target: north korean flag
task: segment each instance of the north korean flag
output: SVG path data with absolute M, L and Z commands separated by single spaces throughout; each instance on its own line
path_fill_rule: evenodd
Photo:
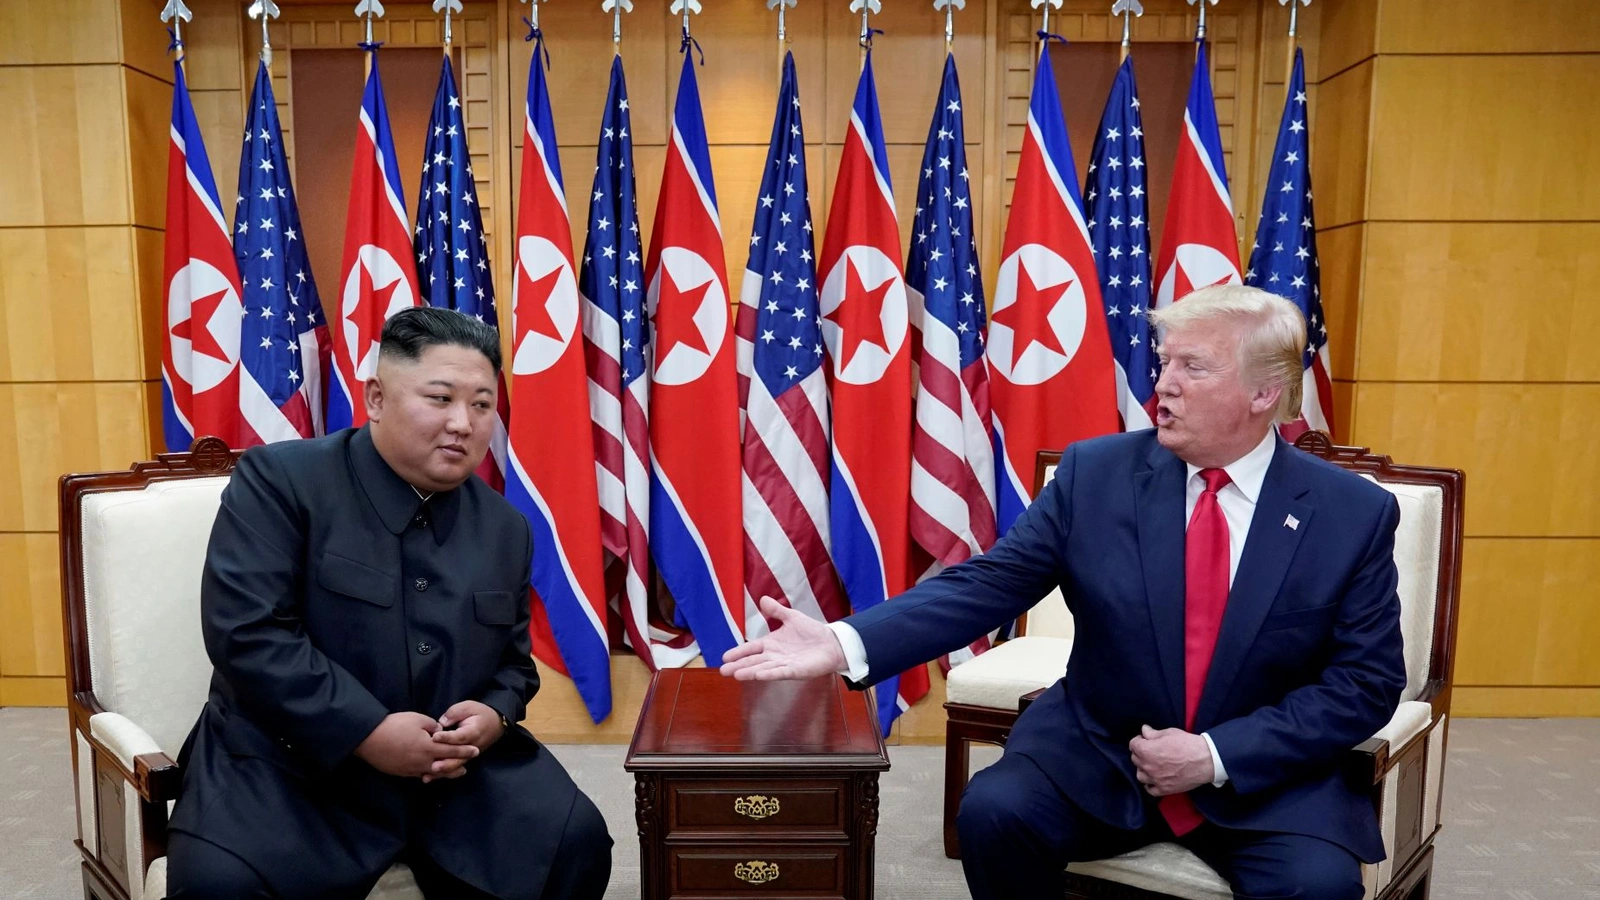
M 186 451 L 197 436 L 218 436 L 234 447 L 242 447 L 239 366 L 243 294 L 227 226 L 222 216 L 218 192 L 188 93 L 182 61 L 176 63 L 170 138 L 163 282 L 166 314 L 163 342 L 163 428 L 168 451 Z
M 1119 430 L 1115 373 L 1100 288 L 1067 131 L 1048 51 L 1039 58 L 1004 242 L 987 347 L 997 460 L 998 532 L 1003 535 L 1032 500 L 1037 453 L 1042 449 L 1058 450 L 1075 441 Z
M 1222 284 L 1241 283 L 1238 242 L 1209 73 L 1207 47 L 1202 41 L 1199 45 L 1184 117 L 1184 130 L 1180 140 L 1155 273 L 1157 309 L 1162 309 L 1197 289 Z
M 586 369 L 580 321 L 580 304 L 569 221 L 543 62 L 542 38 L 530 61 L 517 224 L 513 309 L 512 400 L 506 497 L 529 518 L 534 542 L 532 587 L 536 595 L 533 630 L 534 647 L 542 660 L 571 675 L 594 722 L 602 721 L 611 711 L 610 658 L 598 498 Z
M 690 53 L 684 54 L 663 178 L 645 270 L 648 311 L 654 325 L 653 378 L 650 397 L 651 483 L 650 524 L 651 550 L 657 569 L 701 648 L 707 666 L 718 666 L 725 652 L 745 640 L 748 625 L 763 620 L 744 600 L 741 462 L 738 398 L 725 256 L 699 92 Z
M 362 386 L 376 369 L 379 337 L 386 319 L 394 312 L 420 303 L 415 267 L 411 262 L 412 244 L 402 185 L 379 74 L 377 51 L 371 49 L 371 65 L 360 110 L 347 215 L 338 316 L 330 316 L 334 364 L 333 382 L 328 391 L 327 433 L 366 423 Z
M 909 505 L 913 419 L 908 296 L 899 260 L 901 248 L 870 50 L 858 83 L 820 255 L 822 330 L 828 353 L 833 415 L 833 467 L 830 490 L 830 522 L 834 560 L 850 603 L 859 612 L 903 592 L 909 585 Z M 886 735 L 894 719 L 928 692 L 928 675 L 925 665 L 882 681 L 876 691 L 880 725 Z

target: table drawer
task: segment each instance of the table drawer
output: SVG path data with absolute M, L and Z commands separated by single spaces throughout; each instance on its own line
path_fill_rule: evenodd
M 689 831 L 806 831 L 845 835 L 845 781 L 824 779 L 807 780 L 751 778 L 725 781 L 669 781 L 666 785 L 669 835 Z
M 671 896 L 706 896 L 844 898 L 848 847 L 842 845 L 806 847 L 802 846 L 749 844 L 718 846 L 676 846 L 669 848 L 668 875 Z

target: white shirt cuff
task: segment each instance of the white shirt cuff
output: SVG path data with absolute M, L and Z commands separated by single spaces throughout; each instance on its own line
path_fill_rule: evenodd
M 862 682 L 867 678 L 869 669 L 864 645 L 857 631 L 851 626 L 842 621 L 827 623 L 839 641 L 846 660 L 846 666 L 838 672 L 854 682 Z
M 1212 787 L 1220 788 L 1229 780 L 1228 775 L 1215 745 L 1209 734 L 1201 733 L 1210 752 L 1214 768 L 1214 779 L 1211 783 Z

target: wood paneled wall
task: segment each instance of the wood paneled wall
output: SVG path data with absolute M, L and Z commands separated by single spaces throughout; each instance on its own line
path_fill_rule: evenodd
M 1463 715 L 1600 715 L 1600 580 L 1595 446 L 1600 440 L 1600 363 L 1580 345 L 1600 317 L 1586 289 L 1600 270 L 1600 117 L 1579 99 L 1600 91 L 1600 18 L 1585 0 L 1506 6 L 1484 0 L 1461 0 L 1446 10 L 1424 0 L 1332 0 L 1321 4 L 1322 77 L 1314 159 L 1325 292 L 1334 343 L 1336 395 L 1351 438 L 1405 461 L 1460 467 L 1469 475 L 1455 707 Z
M 1339 435 L 1411 462 L 1465 467 L 1471 479 L 1457 702 L 1463 714 L 1600 713 L 1600 636 L 1593 445 L 1600 436 L 1600 363 L 1580 345 L 1600 316 L 1577 292 L 1600 275 L 1600 119 L 1576 99 L 1600 90 L 1600 30 L 1588 0 L 1555 0 L 1511 11 L 1501 0 L 1459 0 L 1446 15 L 1424 0 L 1320 0 L 1299 18 L 1307 64 L 1325 301 L 1331 336 Z M 159 439 L 160 268 L 171 69 L 157 0 L 64 0 L 58 4 L 0 3 L 0 93 L 34 125 L 0 132 L 0 564 L 15 576 L 0 595 L 0 703 L 59 703 L 62 678 L 53 483 L 60 472 L 119 467 L 151 453 Z M 710 7 L 693 25 L 707 59 L 698 67 L 733 295 L 737 296 L 779 75 L 773 15 L 755 0 Z M 1030 86 L 1037 18 L 1025 0 L 984 0 L 957 14 L 954 52 L 961 71 L 981 263 L 994 273 Z M 508 0 L 474 0 L 457 32 L 469 135 L 504 314 L 509 316 L 510 246 L 530 44 L 523 42 L 525 5 Z M 1286 12 L 1271 0 L 1229 0 L 1209 16 L 1219 113 L 1242 246 L 1248 247 L 1283 99 Z M 824 225 L 861 56 L 844 0 L 806 0 L 788 16 L 804 105 L 813 218 Z M 901 221 L 909 221 L 915 176 L 944 54 L 942 16 L 923 2 L 886 4 L 874 58 Z M 255 70 L 259 29 L 232 0 L 191 0 L 187 75 L 222 197 L 234 196 L 246 95 Z M 560 156 L 569 196 L 588 189 L 612 49 L 608 18 L 593 4 L 556 3 L 543 7 Z M 642 226 L 649 237 L 679 72 L 678 23 L 660 2 L 624 17 L 621 51 L 629 76 Z M 274 75 L 292 165 L 298 166 L 291 77 L 295 49 L 347 47 L 359 37 L 347 4 L 282 0 Z M 598 730 L 587 724 L 571 686 L 552 673 L 533 710 L 552 739 L 626 739 L 645 678 L 634 659 L 616 659 L 617 714 Z M 1116 43 L 1121 31 L 1100 0 L 1069 0 L 1050 25 L 1074 43 Z M 1141 43 L 1188 41 L 1194 13 L 1182 0 L 1146 0 L 1147 17 L 1134 23 L 1135 62 Z M 428 4 L 394 2 L 376 37 L 392 46 L 431 46 L 440 35 Z M 942 682 L 901 722 L 901 740 L 935 741 L 943 734 Z M 583 242 L 582 204 L 574 207 L 574 246 Z M 1171 160 L 1149 161 L 1160 180 Z

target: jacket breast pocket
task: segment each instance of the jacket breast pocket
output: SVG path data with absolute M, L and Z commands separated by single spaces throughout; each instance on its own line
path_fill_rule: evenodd
M 504 591 L 480 591 L 474 593 L 474 610 L 477 621 L 482 624 L 492 626 L 510 626 L 516 623 L 516 614 L 515 599 L 512 592 Z
M 392 576 L 365 564 L 327 551 L 323 556 L 317 574 L 318 583 L 327 590 L 381 607 L 391 607 L 395 601 L 395 581 Z
M 1325 628 L 1332 622 L 1338 610 L 1339 604 L 1335 603 L 1321 606 L 1284 612 L 1269 615 L 1263 620 L 1261 633 L 1292 629 L 1316 627 Z

